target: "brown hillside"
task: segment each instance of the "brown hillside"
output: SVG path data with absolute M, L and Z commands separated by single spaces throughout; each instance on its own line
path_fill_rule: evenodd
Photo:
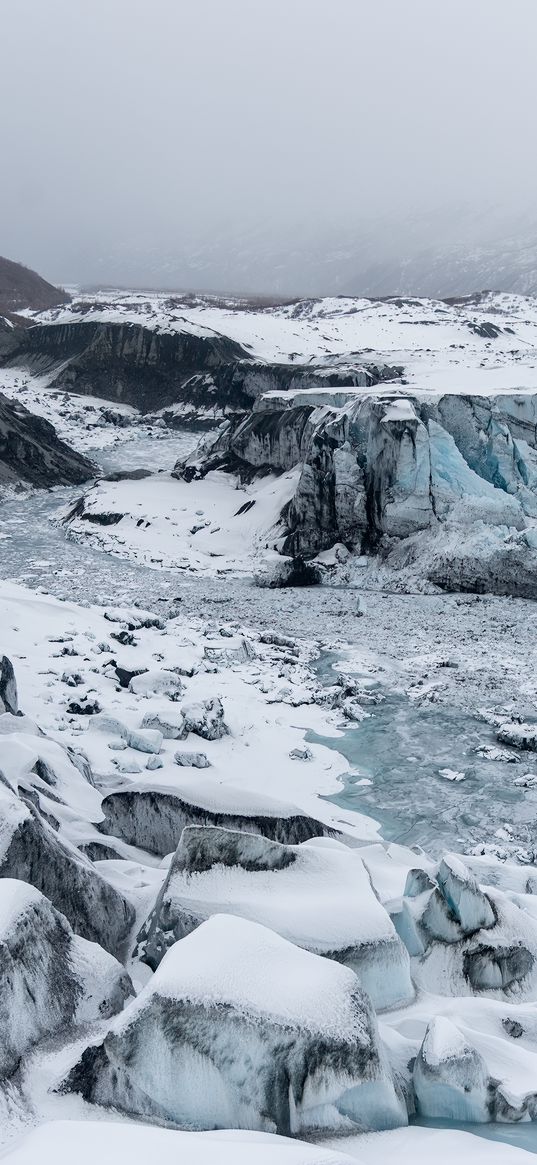
M 35 272 L 19 263 L 0 257 L 0 314 L 14 312 L 26 308 L 30 308 L 34 310 L 43 310 L 68 301 L 69 297 L 66 292 L 53 286 Z

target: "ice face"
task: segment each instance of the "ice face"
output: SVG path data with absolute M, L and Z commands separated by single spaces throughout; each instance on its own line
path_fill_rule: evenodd
M 14 878 L 32 882 L 64 914 L 77 932 L 92 941 L 96 941 L 113 954 L 117 954 L 121 951 L 134 918 L 132 906 L 116 889 L 102 878 L 93 865 L 72 846 L 62 840 L 32 805 L 27 805 L 10 790 L 0 784 L 0 878 Z

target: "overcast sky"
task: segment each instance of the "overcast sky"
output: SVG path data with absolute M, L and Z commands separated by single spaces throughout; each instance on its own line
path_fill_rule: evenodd
M 121 256 L 144 267 L 146 254 L 175 256 L 216 242 L 231 274 L 244 236 L 260 231 L 266 245 L 284 250 L 296 232 L 321 244 L 331 234 L 342 239 L 380 218 L 379 236 L 385 237 L 410 215 L 440 213 L 447 226 L 452 206 L 493 213 L 530 206 L 537 195 L 537 167 L 535 147 L 537 0 L 285 0 L 0 0 L 1 97 L 0 252 L 34 266 L 53 279 L 86 280 L 98 262 L 105 278 Z

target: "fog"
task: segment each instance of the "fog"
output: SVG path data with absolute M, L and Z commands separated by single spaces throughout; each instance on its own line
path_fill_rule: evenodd
M 299 292 L 343 290 L 365 269 L 415 256 L 431 245 L 472 247 L 532 230 L 537 191 L 535 141 L 537 6 L 532 0 L 263 0 L 0 0 L 2 126 L 1 130 L 0 253 L 29 264 L 53 280 Z

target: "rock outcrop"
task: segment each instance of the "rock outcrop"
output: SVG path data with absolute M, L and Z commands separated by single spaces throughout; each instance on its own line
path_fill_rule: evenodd
M 59 439 L 53 426 L 48 421 L 29 412 L 22 404 L 10 401 L 0 392 L 0 485 L 23 481 L 37 487 L 47 487 L 66 484 L 81 484 L 94 476 L 95 468 L 89 460 L 69 447 L 66 443 Z

